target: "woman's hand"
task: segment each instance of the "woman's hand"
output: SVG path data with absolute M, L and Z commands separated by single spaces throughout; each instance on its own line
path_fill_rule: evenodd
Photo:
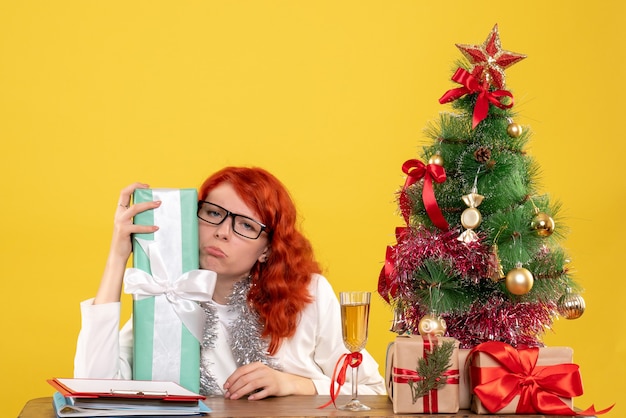
M 259 362 L 255 362 L 238 368 L 227 380 L 224 385 L 226 399 L 238 399 L 249 394 L 247 399 L 252 400 L 257 400 L 272 396 L 303 395 L 312 395 L 317 393 L 312 380 L 304 377 L 278 371 L 271 368 Z
M 126 261 L 129 257 L 132 250 L 131 235 L 137 233 L 152 233 L 159 229 L 157 226 L 151 226 L 137 225 L 133 224 L 133 217 L 139 213 L 158 207 L 161 203 L 160 201 L 152 202 L 146 202 L 130 205 L 131 197 L 136 189 L 145 189 L 149 187 L 147 184 L 139 183 L 134 183 L 124 188 L 121 192 L 116 210 L 114 220 L 114 228 L 111 246 L 111 255 L 123 258 Z
M 140 183 L 134 183 L 122 189 L 117 205 L 114 220 L 113 234 L 106 264 L 97 294 L 94 300 L 94 304 L 119 302 L 120 298 L 124 272 L 132 250 L 131 235 L 137 233 L 151 233 L 157 231 L 159 226 L 146 226 L 133 224 L 133 217 L 141 212 L 159 207 L 162 202 L 144 202 L 130 206 L 131 196 L 136 189 L 144 189 L 150 187 L 146 184 Z

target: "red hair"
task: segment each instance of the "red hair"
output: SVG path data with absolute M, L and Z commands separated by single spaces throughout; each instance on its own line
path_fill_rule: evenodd
M 244 202 L 260 216 L 260 220 L 268 227 L 270 252 L 267 262 L 255 264 L 251 270 L 252 286 L 248 295 L 248 301 L 259 314 L 263 327 L 262 336 L 270 338 L 269 351 L 271 355 L 275 354 L 284 338 L 288 338 L 294 335 L 299 315 L 312 300 L 308 287 L 313 273 L 320 273 L 321 269 L 315 258 L 311 244 L 298 229 L 296 208 L 285 186 L 275 177 L 264 169 L 253 167 L 227 167 L 206 178 L 199 191 L 199 199 L 205 200 L 210 191 L 222 183 L 229 183 Z

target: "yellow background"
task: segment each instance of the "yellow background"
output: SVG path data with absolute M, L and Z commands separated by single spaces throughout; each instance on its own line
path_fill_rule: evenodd
M 563 221 L 570 231 L 565 245 L 572 258 L 577 280 L 584 286 L 588 312 L 578 321 L 559 320 L 545 338 L 548 344 L 572 346 L 585 383 L 585 393 L 575 405 L 604 407 L 623 398 L 625 371 L 623 224 L 626 195 L 624 167 L 624 71 L 625 7 L 623 2 L 528 1 L 524 2 L 468 1 L 160 1 L 22 0 L 0 4 L 0 217 L 2 224 L 0 244 L 2 290 L 0 363 L 2 416 L 16 416 L 27 399 L 53 394 L 45 379 L 71 376 L 76 335 L 79 329 L 79 302 L 94 295 L 104 263 L 119 189 L 136 180 L 158 187 L 196 187 L 211 172 L 227 164 L 260 165 L 278 175 L 291 191 L 302 215 L 303 225 L 335 290 L 375 289 L 387 245 L 394 243 L 394 228 L 401 223 L 394 198 L 404 179 L 399 167 L 407 159 L 417 157 L 425 126 L 446 108 L 436 101 L 450 87 L 454 62 L 461 57 L 454 43 L 482 43 L 497 22 L 504 48 L 530 56 L 507 71 L 508 86 L 515 95 L 518 120 L 535 131 L 530 151 L 541 165 L 541 189 L 563 203 Z M 368 348 L 383 366 L 386 344 L 391 340 L 389 307 L 374 297 Z M 609 416 L 625 416 L 626 406 L 620 402 Z

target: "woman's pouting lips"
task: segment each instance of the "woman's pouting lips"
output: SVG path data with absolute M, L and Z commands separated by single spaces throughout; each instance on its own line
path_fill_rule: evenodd
M 211 246 L 204 248 L 206 254 L 212 256 L 220 258 L 222 258 L 226 257 L 226 255 L 222 250 L 217 247 Z

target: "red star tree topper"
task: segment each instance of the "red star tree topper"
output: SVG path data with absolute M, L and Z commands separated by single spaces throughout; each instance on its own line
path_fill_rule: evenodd
M 525 55 L 516 53 L 502 49 L 497 24 L 496 24 L 482 45 L 476 45 L 456 44 L 463 54 L 473 65 L 471 73 L 480 80 L 487 82 L 498 89 L 505 89 L 505 74 L 503 70 L 527 57 Z

